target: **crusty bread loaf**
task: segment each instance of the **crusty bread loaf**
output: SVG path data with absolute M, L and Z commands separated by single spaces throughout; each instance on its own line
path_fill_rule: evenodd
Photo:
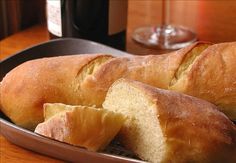
M 188 94 L 197 97 L 204 99 L 214 104 L 231 119 L 236 121 L 236 42 L 216 44 L 209 47 L 205 50 L 197 57 L 189 63 L 184 60 L 175 73 L 174 77 L 171 82 L 168 88 L 169 89 Z
M 217 110 L 215 106 L 208 102 L 190 96 L 167 90 L 158 89 L 139 82 L 124 79 L 120 79 L 112 85 L 107 94 L 103 107 L 109 110 L 127 115 L 128 117 L 119 134 L 119 138 L 125 146 L 133 151 L 141 158 L 154 163 L 166 162 L 183 163 L 181 162 L 218 163 L 226 162 L 229 163 L 236 163 L 236 127 L 224 114 Z
M 88 75 L 92 75 L 99 65 L 111 58 L 111 56 L 98 54 L 99 55 L 86 55 L 66 56 L 51 58 L 46 58 L 29 61 L 22 64 L 14 69 L 4 77 L 1 86 L 1 97 L 2 111 L 15 123 L 20 126 L 33 130 L 39 122 L 43 122 L 43 103 L 62 103 L 74 105 L 82 104 L 86 104 L 87 102 L 81 89 L 80 81 Z M 95 97 L 93 103 L 98 103 Z
M 46 58 L 29 61 L 17 67 L 7 74 L 2 81 L 2 87 L 0 88 L 2 111 L 14 122 L 18 125 L 26 128 L 33 129 L 39 123 L 43 121 L 43 104 L 47 102 L 58 102 L 75 105 L 95 105 L 100 107 L 111 84 L 118 79 L 123 77 L 140 81 L 147 84 L 160 88 L 173 90 L 201 98 L 220 106 L 221 111 L 225 113 L 232 119 L 236 119 L 236 63 L 236 42 L 212 45 L 208 43 L 203 43 L 199 42 L 177 51 L 168 54 L 160 55 L 139 56 L 127 57 L 113 57 L 101 54 L 95 55 L 80 55 Z
M 87 148 L 88 150 L 95 151 L 104 149 L 106 145 L 108 145 L 118 132 L 125 121 L 125 117 L 121 114 L 112 112 L 105 109 L 100 109 L 91 107 L 81 106 L 73 106 L 61 104 L 45 104 L 44 106 L 46 118 L 45 122 L 41 123 L 36 127 L 35 132 L 39 134 L 59 141 L 68 143 L 74 145 Z

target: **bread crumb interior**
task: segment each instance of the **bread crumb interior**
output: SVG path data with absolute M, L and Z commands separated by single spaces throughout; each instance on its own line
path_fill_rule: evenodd
M 156 162 L 160 162 L 164 159 L 166 147 L 165 144 L 165 139 L 162 133 L 160 125 L 157 116 L 157 110 L 153 102 L 139 90 L 133 86 L 129 86 L 126 84 L 118 84 L 111 90 L 113 90 L 107 97 L 103 106 L 105 108 L 118 112 L 122 113 L 128 116 L 128 118 L 122 128 L 120 132 L 120 137 L 123 142 L 133 151 L 138 154 L 139 157 L 143 159 L 148 161 L 153 160 Z

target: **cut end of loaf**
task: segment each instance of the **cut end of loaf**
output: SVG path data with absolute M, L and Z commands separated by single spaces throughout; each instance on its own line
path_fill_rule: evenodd
M 138 155 L 141 159 L 153 162 L 221 162 L 224 160 L 231 162 L 235 160 L 236 143 L 235 139 L 236 133 L 235 127 L 229 119 L 217 110 L 215 106 L 205 101 L 186 95 L 166 90 L 155 88 L 139 82 L 125 79 L 120 79 L 111 86 L 106 97 L 103 107 L 107 109 L 127 115 L 129 117 L 122 128 L 119 135 L 122 143 Z
M 127 119 L 125 123 L 120 132 L 119 137 L 125 146 L 136 153 L 139 157 L 145 160 L 150 161 L 161 162 L 165 154 L 166 149 L 165 142 L 165 138 L 162 133 L 160 125 L 157 116 L 158 114 L 153 101 L 149 100 L 142 92 L 133 86 L 126 84 L 114 84 L 108 93 L 104 103 L 103 102 L 103 107 L 107 109 L 112 111 L 121 113 L 128 116 L 128 121 Z

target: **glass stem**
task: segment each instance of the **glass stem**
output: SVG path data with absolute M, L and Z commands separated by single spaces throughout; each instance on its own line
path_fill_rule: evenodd
M 161 26 L 162 28 L 168 25 L 169 25 L 169 15 L 170 11 L 169 13 L 170 7 L 170 0 L 162 0 L 162 16 L 161 20 L 162 18 L 161 22 Z

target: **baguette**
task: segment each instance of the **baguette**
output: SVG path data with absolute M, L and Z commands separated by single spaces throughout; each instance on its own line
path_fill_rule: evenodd
M 12 121 L 18 125 L 29 129 L 34 130 L 37 124 L 44 121 L 43 114 L 43 103 L 62 103 L 74 105 L 84 104 L 83 101 L 83 95 L 80 91 L 80 87 L 78 82 L 88 74 L 92 74 L 98 67 L 97 66 L 101 64 L 112 57 L 108 55 L 97 54 L 99 55 L 85 55 L 67 56 L 48 58 L 38 59 L 26 62 L 19 66 L 14 69 L 4 77 L 1 86 L 1 98 L 2 110 Z
M 236 42 L 217 44 L 213 45 L 209 43 L 198 42 L 180 50 L 162 55 L 137 56 L 127 57 L 113 57 L 105 54 L 91 55 L 81 55 L 65 56 L 39 59 L 26 62 L 20 65 L 7 74 L 2 81 L 1 91 L 0 89 L 2 110 L 14 123 L 25 128 L 34 129 L 37 124 L 43 121 L 43 104 L 48 102 L 52 103 L 56 102 L 74 105 L 84 105 L 101 107 L 108 89 L 114 81 L 122 77 L 140 81 L 147 84 L 164 89 L 168 89 L 198 97 L 218 105 L 220 110 L 233 120 L 236 120 L 236 63 Z
M 224 114 L 217 110 L 217 107 L 210 103 L 190 96 L 167 90 L 158 89 L 136 81 L 121 79 L 113 84 L 109 89 L 103 106 L 105 109 L 126 115 L 127 119 L 118 136 L 124 146 L 137 154 L 142 159 L 153 163 L 166 162 L 182 163 L 183 162 L 216 163 L 220 163 L 224 162 L 231 163 L 236 163 L 236 127 Z

